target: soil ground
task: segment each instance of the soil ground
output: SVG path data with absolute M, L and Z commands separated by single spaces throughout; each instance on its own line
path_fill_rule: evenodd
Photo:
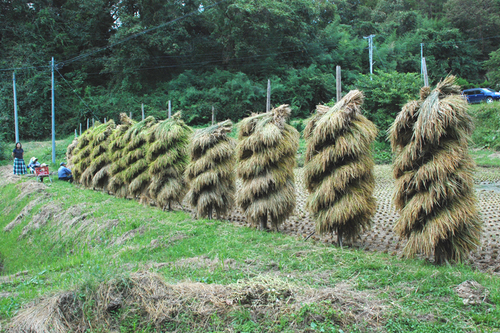
M 483 223 L 483 232 L 481 240 L 481 247 L 472 253 L 470 263 L 482 271 L 488 271 L 500 275 L 500 169 L 478 167 L 475 176 L 476 195 L 478 200 L 478 207 Z M 361 248 L 367 251 L 377 251 L 400 256 L 405 243 L 394 233 L 393 228 L 399 216 L 392 202 L 392 197 L 394 189 L 394 179 L 392 175 L 391 165 L 376 165 L 375 170 L 376 186 L 374 194 L 377 200 L 377 210 L 372 222 L 372 228 L 363 234 L 352 246 L 357 248 Z M 294 216 L 290 217 L 281 227 L 280 231 L 288 234 L 305 238 L 315 231 L 314 222 L 304 206 L 308 194 L 302 176 L 302 169 L 296 169 L 296 177 L 297 205 Z M 240 224 L 249 225 L 240 210 L 235 209 L 228 216 L 229 220 Z M 336 235 L 314 235 L 309 239 L 326 243 L 336 243 Z M 185 203 L 183 207 L 189 207 Z

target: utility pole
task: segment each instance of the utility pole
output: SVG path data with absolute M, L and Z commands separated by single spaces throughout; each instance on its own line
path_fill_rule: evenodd
M 17 103 L 16 84 L 15 72 L 13 72 L 13 88 L 14 104 L 15 122 L 15 141 L 16 143 L 19 142 L 19 131 L 18 122 Z
M 269 112 L 271 107 L 271 86 L 270 79 L 268 79 L 267 92 L 266 113 L 267 112 Z
M 56 163 L 55 154 L 55 91 L 54 70 L 54 57 L 52 57 L 51 70 L 52 91 L 52 163 L 54 164 Z
M 142 102 L 141 106 L 142 114 L 142 119 L 143 121 L 145 117 L 144 112 L 144 105 Z
M 215 113 L 214 106 L 212 106 L 212 125 L 216 124 L 215 123 Z
M 339 102 L 342 97 L 341 88 L 341 66 L 336 66 L 336 102 Z
M 169 100 L 168 103 L 168 119 L 172 118 L 171 117 L 171 100 Z
M 422 43 L 420 44 L 421 48 L 421 75 L 423 75 L 423 49 L 424 43 Z
M 369 45 L 369 52 L 370 70 L 370 79 L 372 79 L 373 69 L 373 37 L 376 37 L 373 34 L 366 37 L 362 37 L 365 39 L 368 39 Z
M 422 68 L 423 72 L 424 86 L 429 87 L 428 73 L 427 70 L 426 62 L 425 58 L 422 58 Z

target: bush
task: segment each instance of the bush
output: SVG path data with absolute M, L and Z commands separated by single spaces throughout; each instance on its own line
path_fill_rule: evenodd
M 7 150 L 8 149 L 7 144 L 4 140 L 4 136 L 3 133 L 0 133 L 0 162 L 3 162 L 7 160 L 8 159 L 8 155 Z
M 364 115 L 369 119 L 374 122 L 379 131 L 377 141 L 385 141 L 388 129 L 394 121 L 396 116 L 401 110 L 402 106 L 410 100 L 417 99 L 421 84 L 421 80 L 418 74 L 414 73 L 404 73 L 376 71 L 372 78 L 368 75 L 360 75 L 359 79 L 354 88 L 361 90 L 365 94 L 364 111 Z
M 474 120 L 475 127 L 472 136 L 473 145 L 478 148 L 489 148 L 497 150 L 500 150 L 500 102 L 495 102 L 490 104 L 486 104 L 470 105 L 469 111 Z

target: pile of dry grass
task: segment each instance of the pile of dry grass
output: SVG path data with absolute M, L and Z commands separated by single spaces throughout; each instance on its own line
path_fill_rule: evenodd
M 189 140 L 193 130 L 183 122 L 179 113 L 177 113 L 170 118 L 159 123 L 149 131 L 147 139 L 150 144 L 146 153 L 146 160 L 149 165 L 149 173 L 150 177 L 149 194 L 151 198 L 156 200 L 159 206 L 170 209 L 172 202 L 181 202 L 185 195 L 188 189 L 184 177 L 185 170 L 189 161 L 188 150 Z
M 237 201 L 243 210 L 249 222 L 255 225 L 260 224 L 261 229 L 266 229 L 268 220 L 270 220 L 272 227 L 277 229 L 280 224 L 284 222 L 293 211 L 295 207 L 296 196 L 293 170 L 295 165 L 295 156 L 298 150 L 299 134 L 296 129 L 286 123 L 291 111 L 288 105 L 282 105 L 266 113 L 254 115 L 242 120 L 239 125 L 239 142 L 237 146 L 238 165 L 237 169 L 238 175 L 242 180 L 242 185 L 237 195 Z
M 353 239 L 370 227 L 370 220 L 376 209 L 376 203 L 373 193 L 375 185 L 373 174 L 374 161 L 371 155 L 371 145 L 377 134 L 376 126 L 361 114 L 361 106 L 363 102 L 363 94 L 357 90 L 352 90 L 331 108 L 319 106 L 317 112 L 310 120 L 304 131 L 304 136 L 307 142 L 306 162 L 304 169 L 304 174 L 306 185 L 310 194 L 307 201 L 307 206 L 313 215 L 316 223 L 316 229 L 320 234 L 336 231 L 339 245 L 342 245 L 342 238 Z
M 139 272 L 123 278 L 118 278 L 102 284 L 93 292 L 82 299 L 79 292 L 66 292 L 47 298 L 19 312 L 11 321 L 8 328 L 9 332 L 58 332 L 117 331 L 133 318 L 135 330 L 177 331 L 182 330 L 211 331 L 215 328 L 211 318 L 218 317 L 217 330 L 223 329 L 230 330 L 234 328 L 234 313 L 245 311 L 258 323 L 264 318 L 272 323 L 279 323 L 281 317 L 289 318 L 297 316 L 301 320 L 290 320 L 287 327 L 293 331 L 306 331 L 313 321 L 317 323 L 334 323 L 342 328 L 355 326 L 375 330 L 384 324 L 382 320 L 385 308 L 381 302 L 365 292 L 354 291 L 346 284 L 333 288 L 315 289 L 300 287 L 275 277 L 263 276 L 226 286 L 215 284 L 191 283 L 168 284 L 157 274 L 146 272 Z M 304 307 L 308 308 L 312 303 L 316 306 L 316 311 L 304 311 Z
M 455 78 L 451 76 L 446 78 L 431 92 L 428 87 L 422 88 L 420 100 L 407 103 L 397 117 L 389 132 L 395 158 L 393 167 L 396 180 L 396 190 L 394 196 L 394 202 L 401 215 L 394 229 L 399 236 L 408 239 L 403 253 L 408 257 L 420 252 L 430 257 L 434 252 L 436 262 L 441 263 L 447 260 L 460 261 L 467 257 L 470 251 L 478 246 L 482 227 L 476 208 L 476 201 L 473 186 L 473 178 L 474 162 L 468 154 L 468 142 L 472 127 L 472 120 L 467 112 L 467 103 L 460 93 L 460 87 L 455 84 Z
M 235 188 L 235 177 L 234 173 L 235 165 L 235 157 L 234 153 L 236 144 L 235 140 L 226 135 L 232 131 L 232 124 L 230 120 L 226 121 L 216 124 L 205 129 L 199 130 L 194 134 L 189 147 L 191 161 L 186 170 L 186 178 L 190 185 L 190 189 L 187 195 L 188 201 L 197 212 L 198 218 L 207 216 L 210 220 L 214 211 L 217 215 L 217 219 L 233 207 Z

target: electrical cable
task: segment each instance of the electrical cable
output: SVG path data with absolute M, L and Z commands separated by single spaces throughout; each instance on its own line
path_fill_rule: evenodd
M 60 75 L 70 88 L 73 92 L 84 104 L 90 112 L 94 118 L 95 114 L 94 113 L 87 103 L 81 98 L 79 94 L 76 93 L 76 89 L 72 87 L 72 86 L 66 79 L 59 71 L 57 67 L 55 69 L 59 75 Z

